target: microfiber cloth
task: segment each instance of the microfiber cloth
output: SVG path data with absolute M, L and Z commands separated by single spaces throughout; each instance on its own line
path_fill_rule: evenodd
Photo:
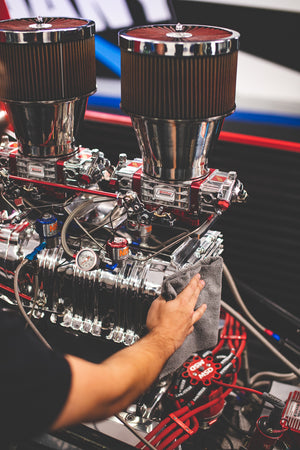
M 223 258 L 219 257 L 212 257 L 179 271 L 164 279 L 161 290 L 161 296 L 167 301 L 175 298 L 186 286 L 194 275 L 200 273 L 202 278 L 205 282 L 205 286 L 200 294 L 196 304 L 196 308 L 205 302 L 208 308 L 202 318 L 194 325 L 194 331 L 185 340 L 183 344 L 169 359 L 161 372 L 160 377 L 163 377 L 174 371 L 182 365 L 189 357 L 193 353 L 208 349 L 216 345 L 218 338 L 218 332 L 220 312 Z

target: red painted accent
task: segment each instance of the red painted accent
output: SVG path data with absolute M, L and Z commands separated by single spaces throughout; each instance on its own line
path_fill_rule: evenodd
M 266 329 L 264 330 L 267 335 L 272 336 L 273 336 L 273 332 L 270 330 L 268 329 Z
M 19 232 L 18 233 L 22 231 L 28 227 L 29 226 L 29 222 L 27 220 L 26 222 L 19 224 L 15 230 L 15 232 Z
M 80 178 L 81 182 L 82 182 L 88 185 L 91 183 L 91 180 L 89 176 L 85 174 L 82 174 Z
M 282 420 L 284 420 L 289 427 L 288 434 L 288 440 L 291 444 L 295 444 L 295 448 L 300 448 L 300 417 L 297 413 L 300 409 L 300 391 L 292 391 L 289 395 L 285 408 L 282 415 Z
M 181 374 L 183 378 L 189 378 L 190 385 L 197 385 L 200 381 L 203 385 L 207 386 L 211 385 L 211 381 L 212 381 L 221 377 L 218 371 L 222 367 L 220 363 L 214 362 L 213 357 L 209 355 L 208 357 L 202 358 L 198 355 L 193 357 L 192 361 L 186 361 L 183 365 L 187 370 Z
M 11 288 L 2 284 L 1 282 L 0 285 L 0 289 L 6 290 L 6 291 L 14 294 L 14 289 Z M 20 293 L 20 297 L 24 298 L 25 299 L 30 301 L 31 299 L 32 298 L 24 294 Z
M 138 168 L 142 167 L 142 163 L 141 162 L 134 161 L 130 162 L 127 166 L 128 167 L 134 167 Z
M 215 169 L 210 169 L 209 172 L 206 177 L 202 179 L 197 181 L 193 181 L 191 184 L 190 198 L 191 206 L 191 210 L 193 211 L 197 211 L 198 213 L 199 205 L 199 188 L 200 186 Z
M 113 240 L 108 240 L 106 245 L 112 248 L 124 248 L 128 245 L 128 241 L 124 238 L 118 237 Z
M 225 176 L 215 175 L 212 179 L 211 181 L 223 182 L 225 181 L 227 177 Z
M 218 389 L 214 389 L 209 393 L 207 397 L 203 397 L 203 403 L 207 405 L 212 405 L 208 408 L 207 408 L 201 412 L 198 416 L 200 420 L 209 421 L 215 418 L 220 415 L 220 414 L 223 410 L 225 402 L 224 399 L 223 394 L 223 390 L 221 387 Z
M 248 444 L 248 450 L 255 450 L 260 449 L 265 450 L 269 450 L 273 449 L 277 441 L 282 437 L 284 433 L 287 429 L 282 428 L 282 431 L 278 432 L 271 432 L 267 434 L 263 431 L 265 431 L 265 420 L 267 420 L 267 416 L 261 416 L 256 423 L 256 428 Z
M 87 120 L 105 123 L 110 124 L 121 125 L 131 127 L 132 123 L 130 117 L 121 115 L 107 113 L 101 112 L 96 111 L 86 110 L 85 115 L 85 120 Z
M 6 4 L 5 0 L 0 0 L 0 18 L 1 20 L 5 20 L 10 19 L 10 17 L 8 9 L 6 5 Z
M 16 176 L 10 175 L 9 179 L 13 180 L 18 181 L 22 183 L 30 183 L 49 187 L 56 188 L 64 190 L 72 190 L 78 192 L 82 192 L 96 195 L 109 197 L 117 199 L 117 194 L 108 192 L 93 190 L 81 188 L 73 186 L 64 185 L 56 183 L 49 182 L 38 180 L 29 179 Z
M 281 150 L 284 150 L 292 152 L 300 153 L 300 143 L 289 141 L 280 140 L 262 137 L 256 136 L 246 135 L 235 133 L 223 131 L 220 134 L 220 140 L 227 142 L 239 143 L 245 145 L 256 146 Z
M 218 419 L 219 418 L 214 418 L 216 419 L 213 419 L 210 421 L 208 423 L 209 426 L 213 425 Z
M 219 200 L 218 202 L 218 206 L 224 211 L 228 209 L 230 205 L 230 203 L 225 200 Z
M 24 205 L 23 200 L 23 199 L 24 198 L 20 197 L 16 199 L 15 198 L 14 202 L 17 208 L 18 207 L 22 206 Z
M 112 187 L 117 189 L 117 186 L 118 184 L 116 179 L 112 179 L 109 181 L 109 185 Z
M 132 188 L 140 197 L 141 193 L 141 180 L 142 168 L 138 169 L 133 175 L 132 182 Z
M 106 244 L 106 249 L 108 254 L 112 260 L 115 260 L 113 250 L 116 249 L 118 255 L 116 259 L 118 260 L 123 259 L 127 256 L 129 252 L 128 241 L 124 238 L 119 237 L 115 237 L 114 240 L 108 240 Z
M 224 131 L 220 131 L 219 141 L 237 143 L 246 145 L 262 147 L 288 151 L 293 152 L 300 153 L 300 143 L 296 142 L 267 138 L 258 136 L 254 136 Z M 132 125 L 130 117 L 116 114 L 111 114 L 88 110 L 85 115 L 85 119 L 88 120 L 110 124 L 121 125 L 131 127 Z

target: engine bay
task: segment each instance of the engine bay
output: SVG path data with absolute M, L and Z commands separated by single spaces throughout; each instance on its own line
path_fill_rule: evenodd
M 215 27 L 176 24 L 136 28 L 120 32 L 119 39 L 122 57 L 122 108 L 131 117 L 142 157 L 131 159 L 121 152 L 116 164 L 100 149 L 83 147 L 77 141 L 77 133 L 84 114 L 87 99 L 96 89 L 93 47 L 94 25 L 93 21 L 38 17 L 1 22 L 0 60 L 10 81 L 1 97 L 9 109 L 15 132 L 3 135 L 0 147 L 0 177 L 1 199 L 0 226 L 0 275 L 1 303 L 18 308 L 38 328 L 49 327 L 52 332 L 90 339 L 99 354 L 106 353 L 106 346 L 115 345 L 113 351 L 132 345 L 146 333 L 146 316 L 152 301 L 161 294 L 161 286 L 165 280 L 199 264 L 220 258 L 223 251 L 223 234 L 215 229 L 215 224 L 233 203 L 245 203 L 247 193 L 236 172 L 209 167 L 208 155 L 219 135 L 224 118 L 235 110 L 236 59 L 239 46 L 239 34 L 231 30 Z M 217 422 L 236 387 L 238 380 L 244 369 L 247 336 L 245 324 L 221 301 L 217 344 L 213 347 L 203 342 L 205 349 L 191 355 L 171 373 L 162 377 L 133 405 L 119 415 L 122 425 L 139 433 L 134 442 L 126 442 L 139 448 L 176 449 L 200 430 L 207 431 Z M 278 440 L 286 430 L 286 422 L 280 417 L 285 405 L 264 394 L 277 412 L 271 426 L 268 420 L 259 424 L 257 440 L 249 440 L 248 449 L 262 448 L 259 439 Z M 36 67 L 35 82 L 31 80 L 24 66 L 27 57 Z

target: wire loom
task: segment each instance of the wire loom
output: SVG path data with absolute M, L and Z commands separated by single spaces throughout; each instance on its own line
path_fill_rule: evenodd
M 209 416 L 210 411 L 217 406 L 219 406 L 219 413 L 222 412 L 225 399 L 236 386 L 237 374 L 241 364 L 241 355 L 245 347 L 246 341 L 246 333 L 245 329 L 241 324 L 226 312 L 224 325 L 218 345 L 212 350 L 211 355 L 215 361 L 226 349 L 230 349 L 228 357 L 223 358 L 227 360 L 226 369 L 223 377 L 227 383 L 219 383 L 218 379 L 211 378 L 212 385 L 222 385 L 217 397 L 207 402 L 207 391 L 203 391 L 203 395 L 195 401 L 195 396 L 191 398 L 191 393 L 199 392 L 199 386 L 190 390 L 188 398 L 175 399 L 175 393 L 178 389 L 176 382 L 180 382 L 180 376 L 176 381 L 169 391 L 169 396 L 174 398 L 177 409 L 171 413 L 161 422 L 146 436 L 146 440 L 153 446 L 160 450 L 172 450 L 176 448 L 188 439 L 198 431 L 200 423 L 207 420 L 205 417 Z M 142 441 L 135 447 L 144 450 L 149 448 Z M 232 382 L 226 390 L 228 379 Z M 261 394 L 259 391 L 250 390 L 251 392 Z M 212 417 L 212 422 L 218 419 L 216 417 Z M 187 369 L 184 367 L 181 374 Z M 215 390 L 213 386 L 211 390 Z

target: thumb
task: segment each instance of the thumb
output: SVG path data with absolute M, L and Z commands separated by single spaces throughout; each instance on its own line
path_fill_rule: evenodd
M 207 308 L 207 305 L 205 304 L 203 304 L 193 312 L 192 321 L 193 325 L 194 324 L 202 317 L 205 312 Z

